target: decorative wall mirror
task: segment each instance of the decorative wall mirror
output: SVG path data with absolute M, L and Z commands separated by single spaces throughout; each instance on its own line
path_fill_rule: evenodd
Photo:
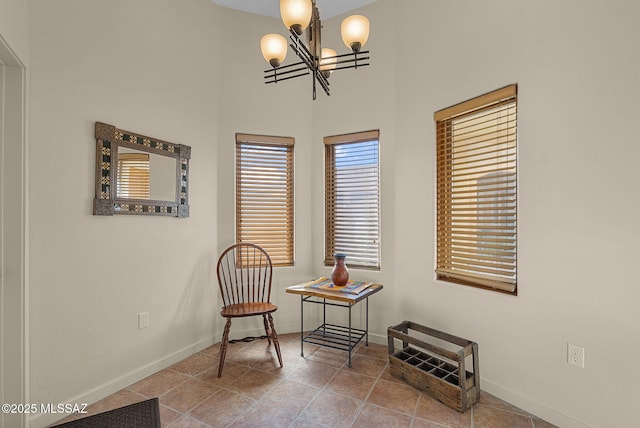
M 191 156 L 191 146 L 175 144 L 120 129 L 108 124 L 96 122 L 95 127 L 96 149 L 96 183 L 93 213 L 97 215 L 127 214 L 134 215 L 153 215 L 183 217 L 189 217 L 188 185 L 189 160 Z

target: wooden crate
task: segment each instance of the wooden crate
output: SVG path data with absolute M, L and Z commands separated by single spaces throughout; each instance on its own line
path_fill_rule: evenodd
M 444 404 L 460 412 L 464 412 L 480 399 L 480 388 L 478 350 L 477 343 L 408 321 L 404 321 L 399 324 L 388 328 L 388 348 L 390 364 L 390 368 L 392 375 L 402 379 L 411 385 L 423 391 Z M 472 359 L 472 371 L 468 371 L 465 362 L 470 355 Z M 402 349 L 395 349 L 396 340 L 402 341 Z M 445 345 L 456 350 L 446 349 Z M 443 346 L 436 344 L 440 342 Z

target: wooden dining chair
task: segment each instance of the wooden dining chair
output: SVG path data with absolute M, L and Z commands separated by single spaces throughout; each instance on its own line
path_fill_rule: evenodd
M 221 377 L 229 341 L 229 333 L 232 319 L 241 317 L 262 316 L 266 337 L 271 346 L 272 340 L 281 367 L 283 366 L 279 343 L 271 314 L 277 310 L 277 306 L 273 305 L 270 301 L 272 278 L 272 262 L 267 252 L 257 245 L 249 243 L 240 243 L 227 248 L 220 257 L 217 264 L 217 274 L 219 286 L 223 302 L 223 306 L 220 313 L 226 320 L 220 348 L 220 356 L 218 378 Z

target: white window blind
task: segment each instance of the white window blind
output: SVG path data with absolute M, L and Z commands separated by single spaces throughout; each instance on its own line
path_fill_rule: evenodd
M 380 269 L 380 229 L 379 206 L 379 130 L 327 137 L 324 138 L 325 148 L 325 266 L 334 264 L 333 253 L 344 253 L 347 257 L 346 262 L 349 267 Z
M 437 131 L 437 261 L 436 272 L 439 279 L 512 293 L 516 293 L 517 275 L 517 85 L 512 85 L 434 113 Z
M 116 194 L 118 198 L 143 199 L 149 199 L 150 196 L 149 153 L 118 153 L 117 183 L 117 190 Z
M 236 243 L 247 242 L 259 245 L 268 253 L 274 266 L 290 266 L 294 264 L 294 239 L 293 158 L 294 138 L 242 134 L 236 134 Z

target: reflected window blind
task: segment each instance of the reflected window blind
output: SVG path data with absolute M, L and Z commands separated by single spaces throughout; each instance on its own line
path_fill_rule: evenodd
M 293 156 L 294 138 L 240 134 L 236 134 L 236 243 L 247 242 L 259 245 L 268 253 L 274 266 L 292 266 L 294 262 L 294 185 Z
M 516 271 L 517 247 L 517 85 L 512 85 L 435 113 L 437 137 L 437 262 L 436 271 L 438 279 L 502 291 L 515 294 L 517 283 Z
M 346 264 L 350 267 L 380 269 L 380 227 L 379 204 L 379 130 L 328 137 L 324 139 L 325 151 L 325 265 L 334 265 L 333 253 L 346 253 Z
M 117 197 L 121 198 L 140 199 L 149 199 L 150 195 L 149 166 L 149 153 L 118 153 L 117 184 Z

